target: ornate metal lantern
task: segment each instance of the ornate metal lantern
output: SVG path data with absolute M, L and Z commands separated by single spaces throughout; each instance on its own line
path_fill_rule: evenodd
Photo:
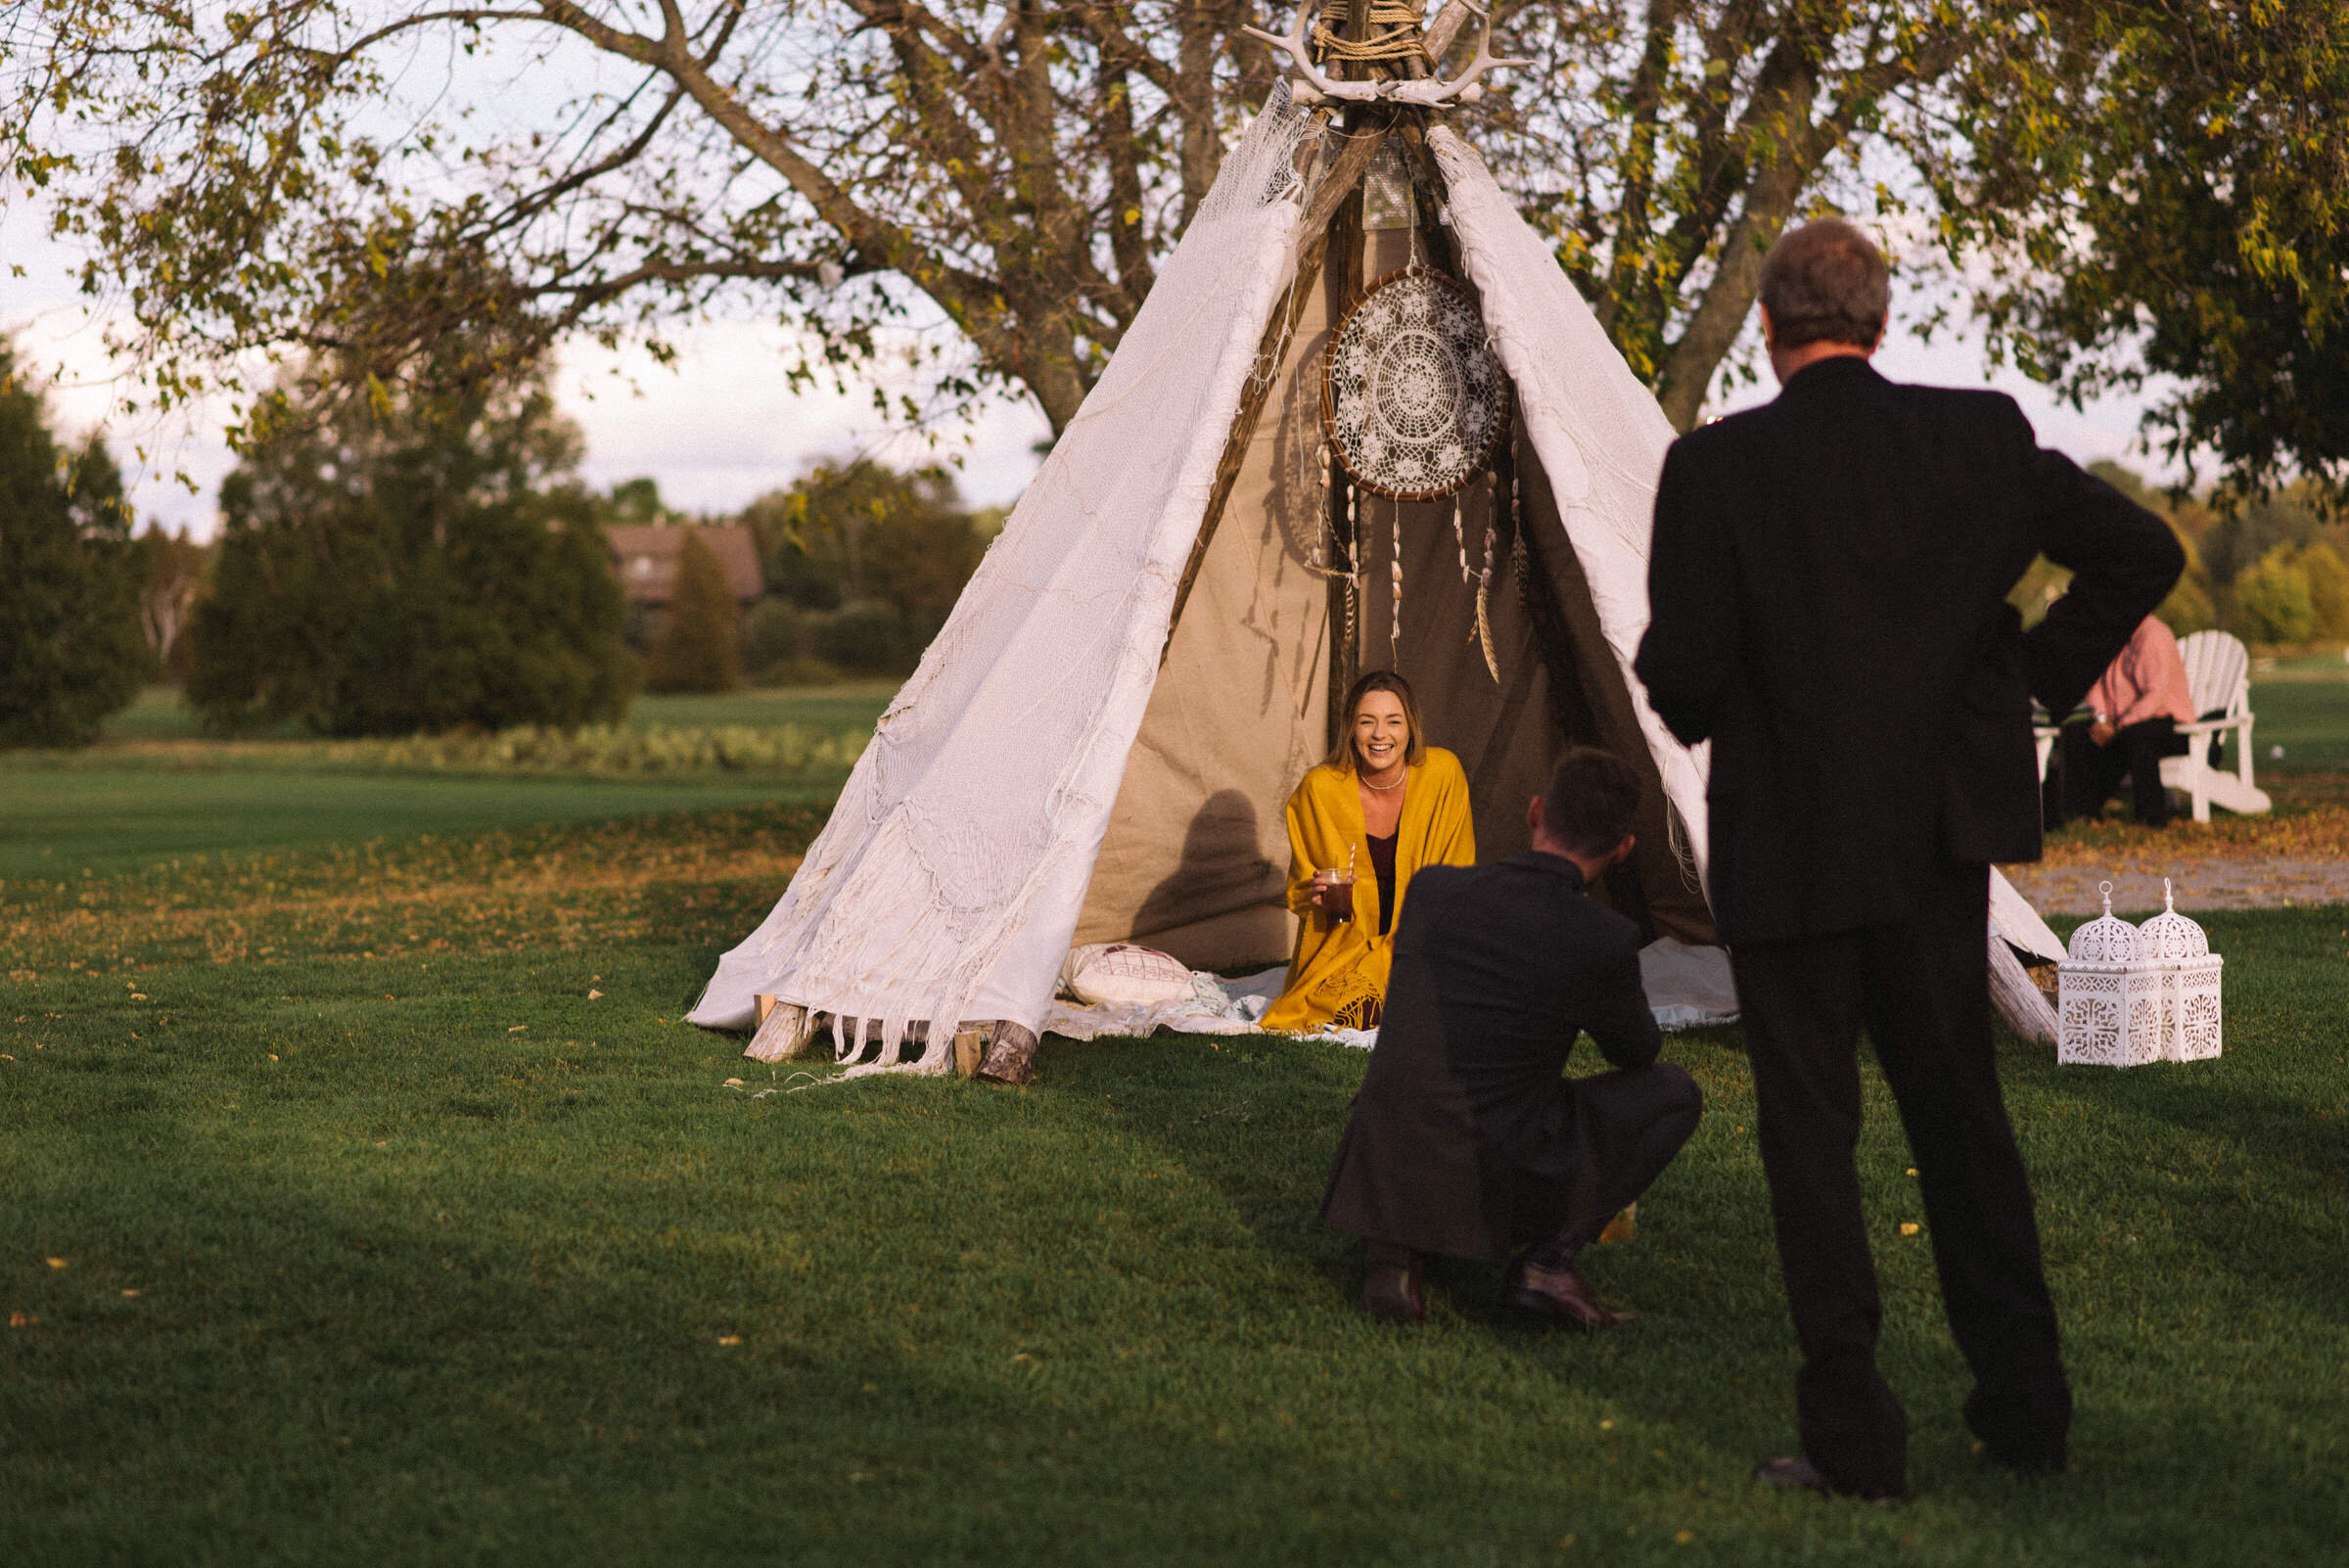
M 2065 961 L 2058 965 L 2058 1062 L 2133 1067 L 2155 1061 L 2191 1061 L 2217 1057 L 2221 1050 L 2221 957 L 2210 952 L 2201 926 L 2175 910 L 2174 898 L 2165 879 L 2165 911 L 2135 928 L 2110 912 L 2111 883 L 2101 883 L 2105 912 L 2074 932 Z
M 2165 909 L 2138 929 L 2140 960 L 2159 965 L 2163 977 L 2164 1059 L 2182 1062 L 2214 1058 L 2222 1054 L 2221 957 L 2209 951 L 2206 935 L 2200 925 L 2175 910 L 2173 891 L 2165 878 Z
M 2118 1067 L 2142 1065 L 2162 1060 L 2165 1037 L 2163 1007 L 2167 978 L 2162 966 L 2142 958 L 2137 928 L 2111 914 L 2111 882 L 2103 882 L 2103 914 L 2080 927 L 2070 939 L 2067 958 L 2058 965 L 2058 1062 Z

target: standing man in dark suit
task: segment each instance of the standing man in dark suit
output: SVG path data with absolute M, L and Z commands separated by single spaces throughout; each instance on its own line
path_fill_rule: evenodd
M 1504 1297 L 1517 1311 L 1591 1329 L 1613 1328 L 1628 1318 L 1595 1303 L 1576 1270 L 1576 1255 L 1655 1179 L 1695 1130 L 1701 1096 L 1684 1070 L 1657 1060 L 1661 1038 L 1639 977 L 1640 933 L 1629 919 L 1585 896 L 1586 887 L 1630 854 L 1640 785 L 1627 764 L 1604 751 L 1573 747 L 1561 758 L 1543 794 L 1529 804 L 1533 850 L 1497 865 L 1421 868 L 1398 928 L 1381 1032 L 1338 1152 L 1321 1212 L 1324 1222 L 1369 1242 L 1362 1306 L 1393 1322 L 1423 1319 L 1420 1264 L 1427 1253 L 1510 1263 Z M 1561 1074 L 1581 1032 L 1590 1035 L 1614 1070 L 1570 1081 Z
M 2025 1175 L 1995 1075 L 1987 983 L 1987 863 L 2037 859 L 2041 827 L 2029 700 L 2068 713 L 2183 570 L 2183 552 L 2160 521 L 2037 442 L 2025 418 L 2006 395 L 1890 384 L 1867 363 L 1887 321 L 1888 270 L 1877 249 L 1850 225 L 1826 220 L 1789 232 L 1765 260 L 1760 290 L 1765 333 L 1781 396 L 1690 433 L 1671 447 L 1660 482 L 1650 572 L 1651 623 L 1635 664 L 1656 712 L 1685 744 L 1710 740 L 1711 896 L 1718 928 L 1731 949 L 1759 1107 L 1759 1132 L 1785 1283 L 1804 1360 L 1797 1388 L 1803 1453 L 1758 1469 L 1763 1481 L 1883 1498 L 1906 1492 L 1906 1415 L 1874 1362 L 1880 1307 L 1853 1160 L 1862 1116 L 1856 1037 L 1865 1024 L 1909 1133 L 1952 1330 L 1976 1379 L 1964 1415 L 1991 1459 L 2026 1473 L 2063 1468 L 2070 1403 Z M 2069 590 L 2027 637 L 2004 597 L 2039 552 L 2075 572 Z

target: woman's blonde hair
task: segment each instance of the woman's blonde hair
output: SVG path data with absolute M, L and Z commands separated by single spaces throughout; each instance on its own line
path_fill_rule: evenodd
M 1351 775 L 1356 769 L 1355 722 L 1363 699 L 1374 691 L 1392 692 L 1402 707 L 1407 727 L 1406 765 L 1419 765 L 1424 761 L 1425 746 L 1420 712 L 1410 685 L 1400 673 L 1392 670 L 1374 670 L 1360 676 L 1348 692 L 1344 707 L 1345 720 L 1337 743 L 1327 761 L 1329 765 Z

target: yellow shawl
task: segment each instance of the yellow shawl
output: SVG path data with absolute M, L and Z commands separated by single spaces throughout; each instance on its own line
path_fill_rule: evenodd
M 1397 834 L 1395 901 L 1389 934 L 1378 933 L 1379 891 L 1367 845 L 1357 777 L 1324 762 L 1310 770 L 1287 802 L 1286 820 L 1292 851 L 1287 893 L 1289 906 L 1302 920 L 1285 991 L 1261 1020 L 1266 1030 L 1307 1033 L 1328 1027 L 1368 1028 L 1378 1024 L 1390 969 L 1393 931 L 1400 928 L 1408 878 L 1422 865 L 1475 863 L 1468 785 L 1463 769 L 1451 752 L 1429 746 L 1422 762 L 1407 768 L 1404 807 Z M 1356 876 L 1353 920 L 1342 921 L 1312 907 L 1312 880 L 1316 868 L 1346 869 L 1351 856 Z

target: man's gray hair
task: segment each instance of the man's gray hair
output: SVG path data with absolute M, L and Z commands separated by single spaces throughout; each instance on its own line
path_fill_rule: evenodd
M 1775 345 L 1786 349 L 1823 341 L 1872 347 L 1885 326 L 1889 304 L 1889 271 L 1879 249 L 1856 227 L 1839 219 L 1823 219 L 1801 225 L 1780 237 L 1764 259 L 1759 288 L 1760 301 L 1769 313 Z

